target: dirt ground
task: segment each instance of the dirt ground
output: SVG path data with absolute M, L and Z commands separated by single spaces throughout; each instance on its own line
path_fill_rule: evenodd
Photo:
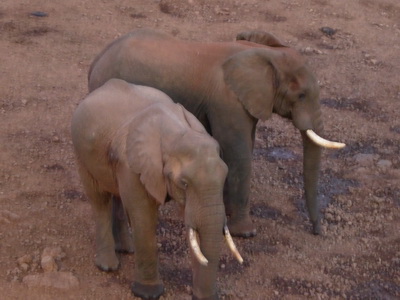
M 399 299 L 400 295 L 400 48 L 400 4 L 398 0 L 313 0 L 293 1 L 255 0 L 245 1 L 223 0 L 122 0 L 118 1 L 96 0 L 2 0 L 0 8 L 0 299 L 132 299 L 130 284 L 133 279 L 134 255 L 121 255 L 122 268 L 116 273 L 103 273 L 94 266 L 94 226 L 89 202 L 83 193 L 76 169 L 69 132 L 71 115 L 77 104 L 87 94 L 87 74 L 90 63 L 98 52 L 113 39 L 136 28 L 152 27 L 187 40 L 218 41 L 233 40 L 238 32 L 257 29 L 270 32 L 306 55 L 320 82 L 326 137 L 348 143 L 341 151 L 324 151 L 320 185 L 320 199 L 324 218 L 322 236 L 312 236 L 304 205 L 302 186 L 302 148 L 300 136 L 292 124 L 276 116 L 258 125 L 252 182 L 251 213 L 259 234 L 253 239 L 234 239 L 245 260 L 240 266 L 224 248 L 218 276 L 219 293 L 222 299 Z M 191 273 L 183 224 L 172 202 L 161 209 L 158 235 L 162 276 L 167 290 L 162 299 L 191 299 Z

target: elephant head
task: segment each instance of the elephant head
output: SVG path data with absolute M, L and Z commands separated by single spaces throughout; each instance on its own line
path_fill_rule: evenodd
M 317 192 L 318 176 L 320 165 L 321 147 L 334 148 L 343 148 L 345 144 L 328 141 L 320 137 L 323 130 L 319 99 L 319 89 L 317 81 L 300 54 L 293 49 L 286 47 L 273 36 L 267 33 L 256 32 L 238 34 L 238 39 L 266 45 L 270 47 L 255 46 L 247 50 L 234 54 L 225 61 L 223 67 L 225 82 L 234 93 L 245 108 L 252 116 L 258 119 L 265 120 L 275 113 L 285 118 L 291 119 L 294 125 L 301 132 L 304 150 L 304 160 L 303 165 L 306 203 L 315 234 L 320 233 L 319 222 L 319 209 L 317 199 Z
M 169 197 L 175 200 L 184 207 L 184 221 L 187 229 L 190 248 L 193 254 L 193 295 L 198 298 L 216 297 L 216 279 L 222 233 L 224 232 L 229 246 L 240 261 L 242 260 L 233 243 L 226 226 L 223 199 L 223 188 L 227 172 L 227 167 L 220 157 L 218 143 L 208 135 L 200 122 L 177 103 L 172 110 L 166 113 L 165 107 L 161 110 L 153 106 L 146 112 L 132 125 L 127 140 L 126 150 L 130 167 L 135 173 L 140 174 L 140 180 L 148 192 L 161 204 Z M 179 125 L 170 126 L 171 116 Z M 187 129 L 189 124 L 191 130 Z

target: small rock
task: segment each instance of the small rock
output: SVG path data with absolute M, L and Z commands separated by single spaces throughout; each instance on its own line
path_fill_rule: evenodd
M 28 271 L 29 267 L 29 265 L 25 263 L 21 263 L 23 264 L 20 264 L 20 268 L 24 271 L 26 271 L 24 272 Z
M 378 60 L 376 59 L 370 59 L 370 63 L 373 65 L 377 65 L 378 64 Z
M 25 255 L 17 259 L 18 264 L 21 266 L 23 264 L 28 264 L 28 265 L 32 263 L 33 259 L 32 255 L 26 254 L 28 255 Z
M 30 287 L 49 287 L 63 289 L 68 289 L 76 287 L 79 285 L 79 281 L 72 273 L 68 272 L 47 272 L 47 273 L 35 275 L 31 275 L 25 276 L 22 280 L 22 282 Z
M 54 272 L 58 270 L 58 267 L 56 263 L 54 258 L 50 256 L 42 256 L 41 262 L 41 266 L 45 273 L 46 272 Z
M 315 49 L 310 47 L 306 47 L 300 50 L 303 54 L 307 55 L 316 54 L 323 54 L 323 52 L 317 49 Z
M 42 257 L 48 256 L 52 257 L 56 260 L 64 258 L 67 255 L 62 251 L 61 247 L 57 246 L 59 247 L 47 247 L 43 250 Z
M 323 27 L 319 29 L 321 30 L 320 31 L 324 34 L 330 37 L 334 35 L 334 34 L 338 31 L 330 27 Z

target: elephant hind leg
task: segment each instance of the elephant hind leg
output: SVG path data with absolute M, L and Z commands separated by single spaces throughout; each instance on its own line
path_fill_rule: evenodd
M 129 219 L 121 201 L 120 197 L 112 196 L 112 222 L 113 234 L 115 242 L 115 250 L 119 252 L 132 253 L 134 252 L 134 246 Z
M 119 261 L 115 252 L 115 245 L 112 230 L 112 209 L 111 194 L 100 189 L 98 184 L 91 174 L 81 167 L 80 166 L 79 171 L 85 192 L 89 199 L 92 207 L 96 230 L 96 258 L 95 263 L 98 268 L 104 271 L 114 271 L 118 269 L 119 265 Z

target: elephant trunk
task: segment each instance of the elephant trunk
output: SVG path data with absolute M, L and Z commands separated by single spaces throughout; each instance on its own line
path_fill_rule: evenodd
M 194 229 L 198 235 L 199 240 L 200 250 L 206 259 L 208 263 L 201 262 L 194 254 L 192 248 L 190 248 L 192 252 L 193 280 L 193 299 L 218 299 L 216 286 L 218 266 L 221 248 L 223 228 L 225 219 L 224 208 L 221 195 L 219 203 L 214 205 L 208 200 L 202 203 L 207 203 L 207 207 L 200 208 L 200 213 L 194 217 L 197 224 Z
M 320 234 L 320 218 L 318 196 L 317 198 L 318 190 L 318 183 L 319 177 L 322 148 L 313 142 L 308 136 L 306 131 L 301 131 L 303 143 L 303 167 L 304 185 L 306 204 L 311 222 L 313 227 L 313 234 Z M 323 130 L 323 125 L 321 120 L 320 111 L 318 111 L 317 116 L 314 120 L 313 129 L 317 134 L 321 135 Z

